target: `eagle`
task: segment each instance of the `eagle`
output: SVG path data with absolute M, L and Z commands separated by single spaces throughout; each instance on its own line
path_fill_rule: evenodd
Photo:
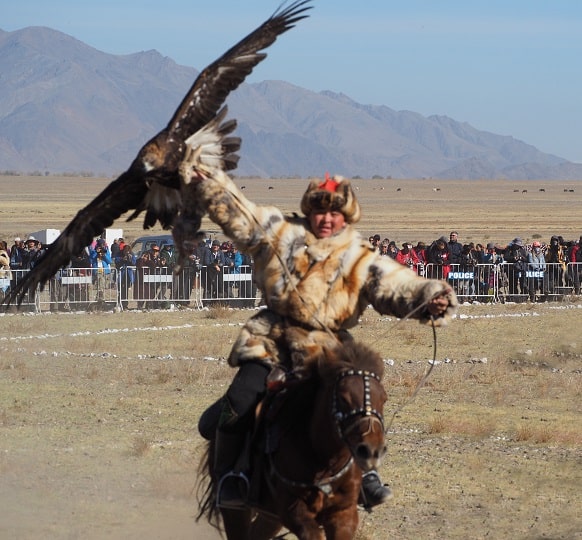
M 127 219 L 132 221 L 145 211 L 143 229 L 152 228 L 158 221 L 164 229 L 173 229 L 173 235 L 180 238 L 178 248 L 184 257 L 183 248 L 194 241 L 204 213 L 192 200 L 184 201 L 179 169 L 187 148 L 186 140 L 210 124 L 218 135 L 217 146 L 210 145 L 217 160 L 214 164 L 228 170 L 236 169 L 238 157 L 235 153 L 240 146 L 240 138 L 228 136 L 237 127 L 234 120 L 222 123 L 226 113 L 225 100 L 266 56 L 264 50 L 275 42 L 278 36 L 292 28 L 302 19 L 307 18 L 311 0 L 296 0 L 289 5 L 282 4 L 272 16 L 207 67 L 200 73 L 165 127 L 142 147 L 128 169 L 112 182 L 84 208 L 80 210 L 56 240 L 52 243 L 30 271 L 23 276 L 4 298 L 3 304 L 21 303 L 25 295 L 41 287 L 83 249 L 124 213 L 134 210 Z

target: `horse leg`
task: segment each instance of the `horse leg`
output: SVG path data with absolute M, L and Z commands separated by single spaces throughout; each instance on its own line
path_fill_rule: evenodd
M 341 511 L 332 514 L 323 524 L 327 539 L 332 540 L 352 540 L 355 536 L 358 525 L 358 513 L 356 505 L 354 505 Z
M 232 509 L 221 508 L 221 512 L 225 534 L 228 540 L 254 540 L 250 533 L 252 516 L 253 512 L 250 508 Z
M 291 514 L 287 515 L 283 521 L 284 525 L 301 540 L 326 540 L 326 536 L 316 519 L 316 514 L 310 511 L 301 504 L 297 504 L 293 509 Z
M 249 538 L 256 540 L 268 540 L 276 536 L 277 533 L 281 530 L 282 526 L 279 519 L 269 517 L 259 513 L 255 520 L 252 522 L 249 533 Z

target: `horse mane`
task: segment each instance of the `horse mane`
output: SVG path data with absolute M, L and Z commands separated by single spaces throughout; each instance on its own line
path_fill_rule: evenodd
M 350 340 L 340 344 L 332 348 L 327 348 L 318 363 L 318 371 L 321 378 L 327 379 L 346 369 L 353 369 L 372 372 L 383 378 L 384 370 L 384 363 L 379 353 L 362 343 Z

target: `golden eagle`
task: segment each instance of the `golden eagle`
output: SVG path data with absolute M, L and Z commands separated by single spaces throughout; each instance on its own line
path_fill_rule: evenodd
M 128 169 L 112 182 L 90 203 L 77 214 L 54 243 L 50 245 L 31 271 L 25 274 L 3 301 L 8 306 L 15 301 L 20 304 L 25 294 L 41 287 L 63 267 L 68 264 L 72 257 L 88 245 L 126 211 L 134 210 L 127 220 L 132 220 L 145 210 L 144 229 L 151 228 L 158 220 L 163 228 L 170 229 L 179 221 L 180 236 L 184 241 L 191 240 L 199 227 L 203 213 L 189 202 L 183 205 L 178 169 L 185 153 L 186 139 L 214 120 L 219 124 L 226 114 L 226 108 L 219 112 L 229 93 L 236 89 L 266 56 L 263 50 L 275 42 L 277 38 L 307 16 L 311 0 L 297 0 L 288 6 L 283 5 L 267 20 L 201 72 L 173 115 L 167 126 L 142 147 Z M 225 138 L 236 126 L 235 120 L 221 125 L 220 148 L 218 152 L 221 166 L 228 170 L 236 167 L 238 158 L 234 153 L 240 146 L 240 139 L 233 137 Z

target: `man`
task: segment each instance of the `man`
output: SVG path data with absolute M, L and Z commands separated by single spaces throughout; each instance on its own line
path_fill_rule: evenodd
M 445 236 L 441 236 L 430 245 L 426 252 L 429 265 L 427 269 L 427 274 L 429 278 L 446 280 L 451 269 L 450 254 L 447 241 Z
M 458 232 L 452 230 L 449 237 L 448 247 L 450 255 L 450 264 L 453 265 L 460 264 L 462 257 L 462 244 L 458 242 Z M 453 269 L 458 271 L 458 268 Z
M 504 253 L 504 261 L 509 264 L 508 272 L 509 284 L 509 294 L 512 295 L 512 300 L 515 301 L 519 300 L 518 294 L 524 295 L 528 293 L 526 276 L 527 264 L 527 251 L 520 237 L 516 237 L 507 247 Z
M 548 292 L 551 294 L 555 294 L 559 288 L 564 285 L 564 278 L 566 274 L 567 258 L 561 241 L 559 236 L 553 235 L 550 240 L 550 243 L 545 252 L 545 262 L 548 263 L 547 271 L 548 277 L 547 281 L 548 285 Z
M 199 201 L 208 211 L 209 215 L 238 246 L 254 258 L 255 279 L 268 308 L 261 311 L 247 322 L 230 354 L 229 364 L 239 369 L 226 395 L 217 421 L 216 404 L 203 414 L 199 426 L 201 434 L 208 438 L 216 436 L 215 473 L 220 477 L 218 503 L 220 507 L 236 508 L 242 505 L 244 498 L 240 493 L 240 476 L 232 473 L 247 431 L 252 429 L 254 406 L 265 395 L 266 377 L 274 366 L 291 356 L 290 351 L 296 347 L 302 353 L 310 347 L 335 346 L 348 336 L 346 330 L 356 325 L 360 316 L 370 303 L 380 313 L 427 319 L 434 317 L 442 321 L 454 312 L 457 302 L 453 291 L 445 282 L 420 278 L 409 269 L 388 257 L 380 257 L 368 241 L 360 236 L 351 226 L 360 219 L 360 208 L 349 182 L 340 177 L 311 182 L 301 201 L 301 209 L 305 217 L 283 215 L 277 207 L 257 206 L 247 199 L 226 174 L 218 173 L 210 178 L 195 174 L 190 178 L 191 166 L 186 159 L 181 171 L 196 187 Z M 362 503 L 369 507 L 382 503 L 392 496 L 390 489 L 382 484 L 375 470 L 364 475 L 362 486 L 364 494 Z M 288 332 L 299 340 L 284 339 Z
M 178 253 L 173 244 L 169 243 L 163 246 L 159 256 L 165 260 L 165 268 L 161 270 L 164 275 L 169 275 L 173 276 L 171 281 L 162 283 L 159 297 L 163 302 L 161 307 L 166 309 L 170 307 L 171 301 L 178 298 L 178 287 L 179 277 L 174 276 L 174 271 L 178 258 Z
M 216 239 L 212 241 L 211 249 L 205 252 L 202 263 L 207 269 L 207 280 L 208 282 L 205 288 L 210 291 L 210 297 L 214 299 L 223 297 L 223 268 L 231 266 L 231 261 L 228 260 L 221 248 L 221 243 Z

